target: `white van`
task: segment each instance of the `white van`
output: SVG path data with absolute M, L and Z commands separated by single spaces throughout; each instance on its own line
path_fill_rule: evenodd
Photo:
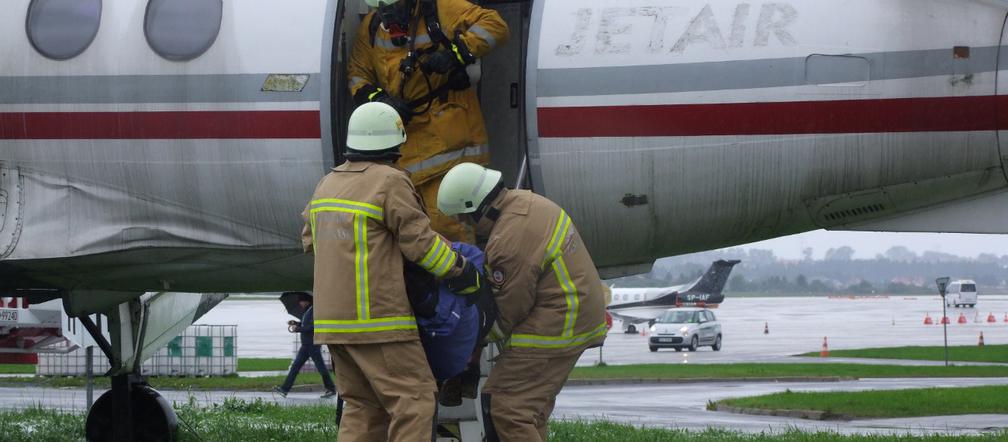
M 975 282 L 971 280 L 957 280 L 950 283 L 947 289 L 945 298 L 946 306 L 951 306 L 958 307 L 963 306 L 974 307 L 977 302 L 977 292 Z

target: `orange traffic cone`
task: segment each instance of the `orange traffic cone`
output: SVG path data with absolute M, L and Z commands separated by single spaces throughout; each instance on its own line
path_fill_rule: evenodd
M 829 352 L 827 340 L 827 337 L 824 337 L 823 342 L 822 348 L 820 353 L 820 357 L 827 357 L 829 356 Z
M 924 319 L 924 325 L 933 325 L 934 323 L 933 319 L 930 317 L 929 312 Z
M 979 336 L 978 347 L 984 347 L 985 343 L 984 344 L 984 339 L 982 331 L 981 331 Z
M 939 323 L 945 325 L 950 324 L 950 320 L 949 317 L 945 316 L 944 315 Z
M 763 333 L 765 334 L 769 334 L 768 323 L 769 322 L 765 322 L 764 329 Z
M 996 323 L 996 319 L 992 312 L 988 314 L 987 321 L 989 323 Z
M 960 313 L 960 315 L 957 321 L 960 324 L 965 324 L 968 322 L 964 314 L 962 313 Z

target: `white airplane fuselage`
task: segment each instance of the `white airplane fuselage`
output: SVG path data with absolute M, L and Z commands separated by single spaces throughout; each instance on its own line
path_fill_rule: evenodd
M 853 228 L 964 200 L 998 194 L 1008 188 L 998 135 L 1008 124 L 999 59 L 1006 8 L 985 2 L 953 0 L 794 0 L 781 2 L 637 0 L 553 0 L 486 4 L 502 11 L 512 28 L 512 41 L 485 58 L 481 91 L 495 165 L 514 181 L 527 154 L 526 183 L 568 210 L 604 276 L 635 272 L 659 257 L 738 244 L 821 228 Z M 0 18 L 0 271 L 2 289 L 238 291 L 310 290 L 312 262 L 300 252 L 301 212 L 317 181 L 338 158 L 341 125 L 351 107 L 341 71 L 362 12 L 361 4 L 302 0 L 224 2 L 220 29 L 208 51 L 189 61 L 169 61 L 153 51 L 144 33 L 146 2 L 111 0 L 102 1 L 100 28 L 85 51 L 65 61 L 46 58 L 28 41 L 25 20 L 31 0 L 11 0 Z M 975 226 L 949 225 L 936 230 L 1008 232 L 994 217 Z M 307 80 L 277 87 L 279 74 Z

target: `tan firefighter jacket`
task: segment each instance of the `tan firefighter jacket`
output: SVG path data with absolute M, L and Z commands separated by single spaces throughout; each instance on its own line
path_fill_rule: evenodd
M 568 215 L 552 201 L 528 191 L 504 189 L 491 206 L 501 211 L 496 223 L 484 216 L 477 226 L 477 236 L 489 238 L 486 248 L 488 278 L 493 288 L 498 312 L 498 326 L 511 350 L 530 355 L 550 356 L 579 352 L 602 343 L 607 331 L 604 311 L 606 306 L 605 289 L 587 249 Z
M 314 254 L 314 289 L 315 343 L 320 344 L 344 344 L 406 341 L 419 339 L 416 322 L 406 294 L 403 272 L 403 259 L 409 259 L 439 278 L 457 276 L 461 271 L 461 262 L 450 248 L 450 243 L 432 230 L 421 201 L 405 171 L 383 163 L 348 161 L 337 167 L 321 180 L 302 215 L 305 223 L 302 240 L 305 251 Z

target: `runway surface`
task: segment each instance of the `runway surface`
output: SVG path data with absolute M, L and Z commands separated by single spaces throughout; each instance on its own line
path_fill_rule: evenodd
M 756 416 L 706 411 L 707 401 L 734 397 L 774 393 L 790 389 L 794 391 L 849 391 L 935 387 L 957 387 L 1008 384 L 1008 378 L 995 379 L 872 379 L 838 382 L 727 382 L 669 385 L 626 385 L 565 387 L 557 399 L 553 419 L 590 421 L 603 420 L 642 426 L 677 428 L 700 430 L 711 427 L 747 432 L 778 432 L 793 428 L 809 431 L 833 431 L 845 433 L 902 434 L 946 433 L 951 434 L 978 434 L 1008 427 L 1006 415 L 980 415 L 868 420 L 857 420 L 849 422 L 817 421 L 767 416 Z M 83 389 L 0 388 L 0 408 L 16 409 L 40 406 L 46 408 L 80 412 L 86 408 L 86 397 Z M 259 399 L 293 405 L 330 403 L 334 401 L 318 399 L 318 393 L 292 393 L 286 399 L 268 392 L 200 392 L 166 391 L 162 394 L 171 402 L 187 403 L 190 395 L 201 405 L 219 404 L 230 396 L 250 400 Z
M 830 349 L 923 345 L 942 345 L 942 329 L 940 325 L 924 326 L 923 321 L 926 313 L 936 320 L 941 316 L 941 302 L 938 296 L 894 296 L 870 298 L 781 297 L 734 298 L 730 296 L 714 311 L 723 329 L 723 350 L 714 353 L 708 346 L 686 356 L 670 349 L 649 353 L 646 336 L 622 334 L 618 321 L 601 350 L 594 349 L 586 352 L 578 365 L 592 365 L 601 360 L 609 364 L 654 363 L 720 363 L 787 361 L 787 356 L 820 350 L 823 338 L 827 336 Z M 293 335 L 286 331 L 286 321 L 291 318 L 278 301 L 225 301 L 197 322 L 201 324 L 238 324 L 238 353 L 240 357 L 291 357 L 295 351 Z M 982 330 L 987 344 L 1008 344 L 1008 324 L 1003 321 L 1008 308 L 1008 296 L 981 296 L 976 308 L 947 309 L 953 323 L 948 326 L 949 345 L 975 345 Z M 967 318 L 968 324 L 955 323 L 961 312 Z M 998 321 L 992 324 L 985 322 L 991 312 Z M 769 328 L 770 334 L 763 334 L 765 322 Z

